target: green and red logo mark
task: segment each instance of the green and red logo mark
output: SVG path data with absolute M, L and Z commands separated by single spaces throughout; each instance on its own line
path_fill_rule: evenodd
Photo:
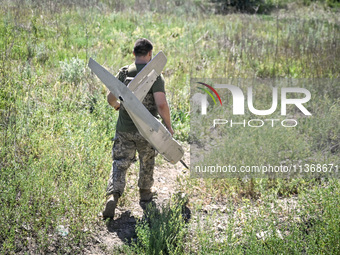
M 217 97 L 222 107 L 222 102 L 220 97 L 216 90 L 211 86 L 205 83 L 201 82 L 197 82 L 197 83 L 202 85 L 210 89 Z M 211 92 L 207 89 L 199 87 L 197 88 L 207 93 L 212 99 L 215 105 L 216 105 L 216 101 L 214 97 Z

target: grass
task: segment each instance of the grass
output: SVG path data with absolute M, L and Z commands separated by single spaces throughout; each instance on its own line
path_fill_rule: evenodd
M 187 233 L 187 229 L 185 225 L 185 215 L 183 215 L 185 206 L 186 199 L 179 194 L 173 197 L 170 203 L 164 206 L 160 210 L 156 208 L 150 203 L 146 211 L 145 219 L 139 221 L 136 227 L 137 237 L 137 242 L 132 245 L 132 252 L 138 254 L 182 254 L 185 248 L 184 244 L 185 236 Z
M 191 246 L 186 247 L 186 253 L 205 254 L 219 254 L 222 250 L 224 254 L 299 254 L 303 253 L 312 254 L 318 254 L 323 253 L 336 254 L 338 250 L 339 232 L 337 225 L 339 222 L 338 216 L 333 216 L 339 209 L 339 199 L 333 193 L 335 187 L 338 187 L 338 182 L 331 182 L 327 184 L 333 187 L 325 186 L 310 190 L 306 193 L 301 193 L 298 197 L 286 199 L 271 198 L 265 195 L 261 199 L 254 202 L 248 199 L 244 199 L 235 205 L 231 202 L 224 205 L 224 212 L 216 209 L 211 211 L 207 214 L 201 211 L 198 215 L 197 224 L 191 229 L 189 238 Z
M 102 209 L 105 189 L 111 163 L 110 153 L 117 114 L 107 105 L 104 86 L 91 75 L 86 65 L 89 57 L 93 57 L 114 73 L 122 66 L 134 61 L 131 52 L 134 41 L 140 37 L 149 37 L 155 43 L 155 52 L 163 50 L 169 59 L 165 69 L 166 89 L 177 139 L 183 142 L 191 142 L 189 135 L 189 120 L 190 78 L 254 78 L 288 77 L 293 78 L 339 78 L 339 19 L 334 10 L 324 9 L 320 6 L 300 7 L 294 13 L 278 10 L 270 15 L 250 15 L 244 14 L 216 15 L 207 10 L 208 2 L 176 1 L 167 5 L 155 3 L 139 13 L 138 6 L 146 3 L 141 1 L 133 7 L 132 1 L 124 3 L 117 1 L 84 1 L 81 6 L 70 0 L 57 5 L 51 1 L 36 2 L 5 1 L 0 8 L 0 131 L 1 170 L 0 175 L 0 251 L 6 255 L 20 252 L 45 253 L 80 253 L 90 239 L 89 229 L 99 221 L 97 215 Z M 207 206 L 228 207 L 222 212 L 210 212 L 185 224 L 179 215 L 180 207 L 173 204 L 159 212 L 150 213 L 150 226 L 140 223 L 137 228 L 137 244 L 123 248 L 125 253 L 183 253 L 217 254 L 222 251 L 240 253 L 335 253 L 339 248 L 339 180 L 288 180 L 192 179 L 183 177 L 178 180 L 179 187 L 189 195 L 189 205 L 195 215 L 203 214 Z M 339 157 L 338 137 L 339 89 L 337 84 L 316 87 L 311 107 L 321 121 L 307 123 L 293 135 L 283 134 L 279 139 L 291 141 L 297 151 L 307 147 L 306 156 L 333 160 Z M 298 206 L 290 211 L 274 212 L 270 206 L 296 199 Z M 276 233 L 276 229 L 282 233 L 283 239 L 277 234 L 272 234 L 265 241 L 255 235 L 265 231 Z M 278 140 L 268 151 L 273 159 L 280 149 Z M 69 230 L 67 237 L 60 237 L 57 230 L 60 224 Z M 136 194 L 127 188 L 124 200 L 128 205 L 129 197 Z M 213 226 L 216 217 L 224 219 L 222 226 Z M 163 234 L 163 238 L 155 240 L 157 236 Z
M 281 166 L 323 164 L 332 164 L 336 166 L 339 162 L 336 150 L 339 138 L 339 121 L 337 117 L 340 113 L 337 106 L 339 94 L 333 87 L 339 86 L 339 79 L 294 79 L 258 80 L 242 79 L 237 81 L 229 80 L 213 80 L 213 84 L 232 84 L 239 83 L 239 87 L 246 91 L 248 86 L 252 86 L 254 90 L 255 109 L 268 109 L 272 102 L 271 95 L 271 87 L 274 82 L 278 88 L 289 86 L 290 82 L 298 82 L 300 87 L 306 87 L 314 97 L 306 105 L 307 109 L 312 112 L 312 116 L 304 116 L 297 108 L 290 107 L 287 111 L 287 116 L 282 116 L 280 111 L 281 103 L 279 98 L 278 109 L 271 115 L 257 116 L 249 112 L 247 105 L 245 115 L 237 116 L 231 114 L 232 110 L 229 104 L 232 100 L 226 89 L 218 89 L 221 96 L 226 106 L 208 107 L 208 115 L 201 115 L 200 110 L 192 113 L 191 118 L 191 125 L 196 127 L 190 134 L 194 144 L 198 144 L 198 149 L 191 149 L 192 157 L 191 164 L 195 166 L 214 165 L 224 166 L 230 164 L 238 169 L 242 166 L 258 166 L 262 165 Z M 296 119 L 298 125 L 294 128 L 285 128 L 286 123 L 280 124 L 286 119 Z M 229 120 L 227 124 L 219 124 L 213 127 L 213 123 L 216 118 Z M 302 176 L 308 178 L 317 177 L 316 175 L 302 171 L 297 172 L 302 172 Z M 197 93 L 197 85 L 193 80 L 192 85 L 192 94 Z M 338 177 L 337 173 L 333 170 L 327 177 Z M 244 124 L 230 125 L 231 121 Z M 256 126 L 263 125 L 262 127 L 254 128 L 249 125 Z M 273 119 L 278 121 L 272 122 L 266 119 Z M 221 173 L 212 176 L 221 177 Z M 254 177 L 262 177 L 254 173 Z

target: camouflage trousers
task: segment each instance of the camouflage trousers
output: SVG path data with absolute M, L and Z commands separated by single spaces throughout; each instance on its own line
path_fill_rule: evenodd
M 114 143 L 112 151 L 112 157 L 113 159 L 112 168 L 109 180 L 106 194 L 109 195 L 114 193 L 118 193 L 121 197 L 124 191 L 126 183 L 126 173 L 131 164 L 136 161 L 136 150 L 138 153 L 140 164 L 140 170 L 139 174 L 138 187 L 141 189 L 150 189 L 154 183 L 153 174 L 156 152 L 150 144 L 141 136 L 139 132 L 119 132 L 117 131 L 114 139 Z

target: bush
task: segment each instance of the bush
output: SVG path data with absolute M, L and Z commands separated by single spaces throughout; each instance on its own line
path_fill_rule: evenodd
M 259 0 L 239 0 L 241 1 L 235 0 L 212 0 L 212 2 L 216 4 L 218 8 L 216 13 L 224 13 L 233 12 L 238 11 L 236 12 L 251 13 L 266 13 L 271 9 L 273 8 L 271 1 Z
M 180 196 L 176 196 L 170 203 L 162 207 L 160 212 L 153 204 L 149 204 L 146 211 L 146 217 L 148 221 L 142 220 L 138 222 L 136 227 L 137 241 L 134 245 L 133 250 L 138 254 L 182 254 L 184 250 L 184 243 L 183 241 L 187 231 L 185 224 L 184 218 L 182 214 L 185 202 L 185 199 Z
M 62 71 L 61 79 L 68 82 L 72 83 L 75 85 L 79 84 L 79 82 L 83 79 L 84 73 L 84 67 L 85 65 L 83 60 L 82 59 L 74 58 L 74 56 L 71 60 L 67 61 L 67 60 L 59 62 L 61 67 Z

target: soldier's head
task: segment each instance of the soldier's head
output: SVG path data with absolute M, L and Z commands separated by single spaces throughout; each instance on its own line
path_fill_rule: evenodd
M 136 57 L 145 57 L 150 56 L 151 58 L 152 54 L 153 46 L 151 41 L 147 39 L 143 38 L 137 40 L 134 46 L 134 48 L 133 52 Z

